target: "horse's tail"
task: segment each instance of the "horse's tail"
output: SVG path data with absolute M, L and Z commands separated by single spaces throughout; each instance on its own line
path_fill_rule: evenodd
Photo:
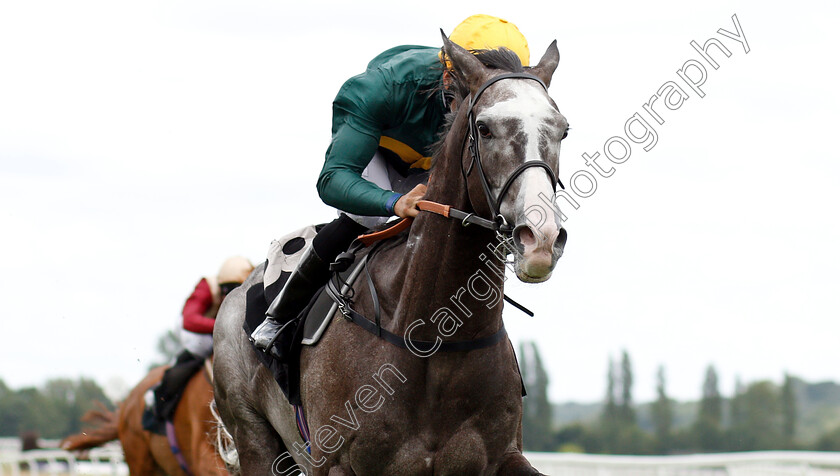
M 233 475 L 241 475 L 241 470 L 238 455 L 232 436 L 225 427 L 218 412 L 215 399 L 210 402 L 210 409 L 215 421 L 215 446 L 217 451 L 228 470 Z
M 69 451 L 75 451 L 88 449 L 98 447 L 103 445 L 118 438 L 118 413 L 110 411 L 101 402 L 97 401 L 94 403 L 100 408 L 91 410 L 84 414 L 81 419 L 84 422 L 93 425 L 93 427 L 77 434 L 66 437 L 60 442 L 60 448 Z

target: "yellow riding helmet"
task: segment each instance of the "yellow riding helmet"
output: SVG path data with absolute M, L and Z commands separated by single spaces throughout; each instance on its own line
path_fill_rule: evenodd
M 218 273 L 217 278 L 219 284 L 232 283 L 243 283 L 254 268 L 248 259 L 240 256 L 233 256 L 235 257 L 228 258 L 222 265 Z
M 516 53 L 519 57 L 523 66 L 529 66 L 530 55 L 527 40 L 514 24 L 498 17 L 481 14 L 477 14 L 469 17 L 456 26 L 450 35 L 449 39 L 456 44 L 468 50 L 494 49 L 505 47 Z

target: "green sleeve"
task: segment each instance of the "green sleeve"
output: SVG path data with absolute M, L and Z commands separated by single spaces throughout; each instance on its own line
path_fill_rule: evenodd
M 343 85 L 333 104 L 333 115 L 332 138 L 326 153 L 326 159 L 317 183 L 319 195 L 325 203 L 341 210 L 357 215 L 388 216 L 393 215 L 394 192 L 383 189 L 361 177 L 361 173 L 369 163 L 377 149 L 382 132 L 393 122 L 392 88 L 387 85 L 392 83 L 383 70 L 373 69 L 352 78 Z

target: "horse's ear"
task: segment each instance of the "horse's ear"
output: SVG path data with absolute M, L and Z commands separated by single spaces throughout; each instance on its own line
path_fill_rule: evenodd
M 529 72 L 540 78 L 548 87 L 559 62 L 559 51 L 557 47 L 557 42 L 555 39 L 549 46 L 537 65 L 530 69 Z
M 471 92 L 475 92 L 486 80 L 488 75 L 486 67 L 471 53 L 462 47 L 449 40 L 445 33 L 441 30 L 445 60 L 451 61 L 451 71 L 461 80 L 468 85 Z

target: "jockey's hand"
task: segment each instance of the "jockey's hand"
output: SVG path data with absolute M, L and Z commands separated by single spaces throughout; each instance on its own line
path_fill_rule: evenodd
M 416 207 L 417 202 L 422 199 L 426 192 L 427 186 L 423 184 L 420 184 L 416 186 L 409 192 L 398 199 L 394 206 L 394 213 L 401 218 L 416 217 L 419 211 Z

